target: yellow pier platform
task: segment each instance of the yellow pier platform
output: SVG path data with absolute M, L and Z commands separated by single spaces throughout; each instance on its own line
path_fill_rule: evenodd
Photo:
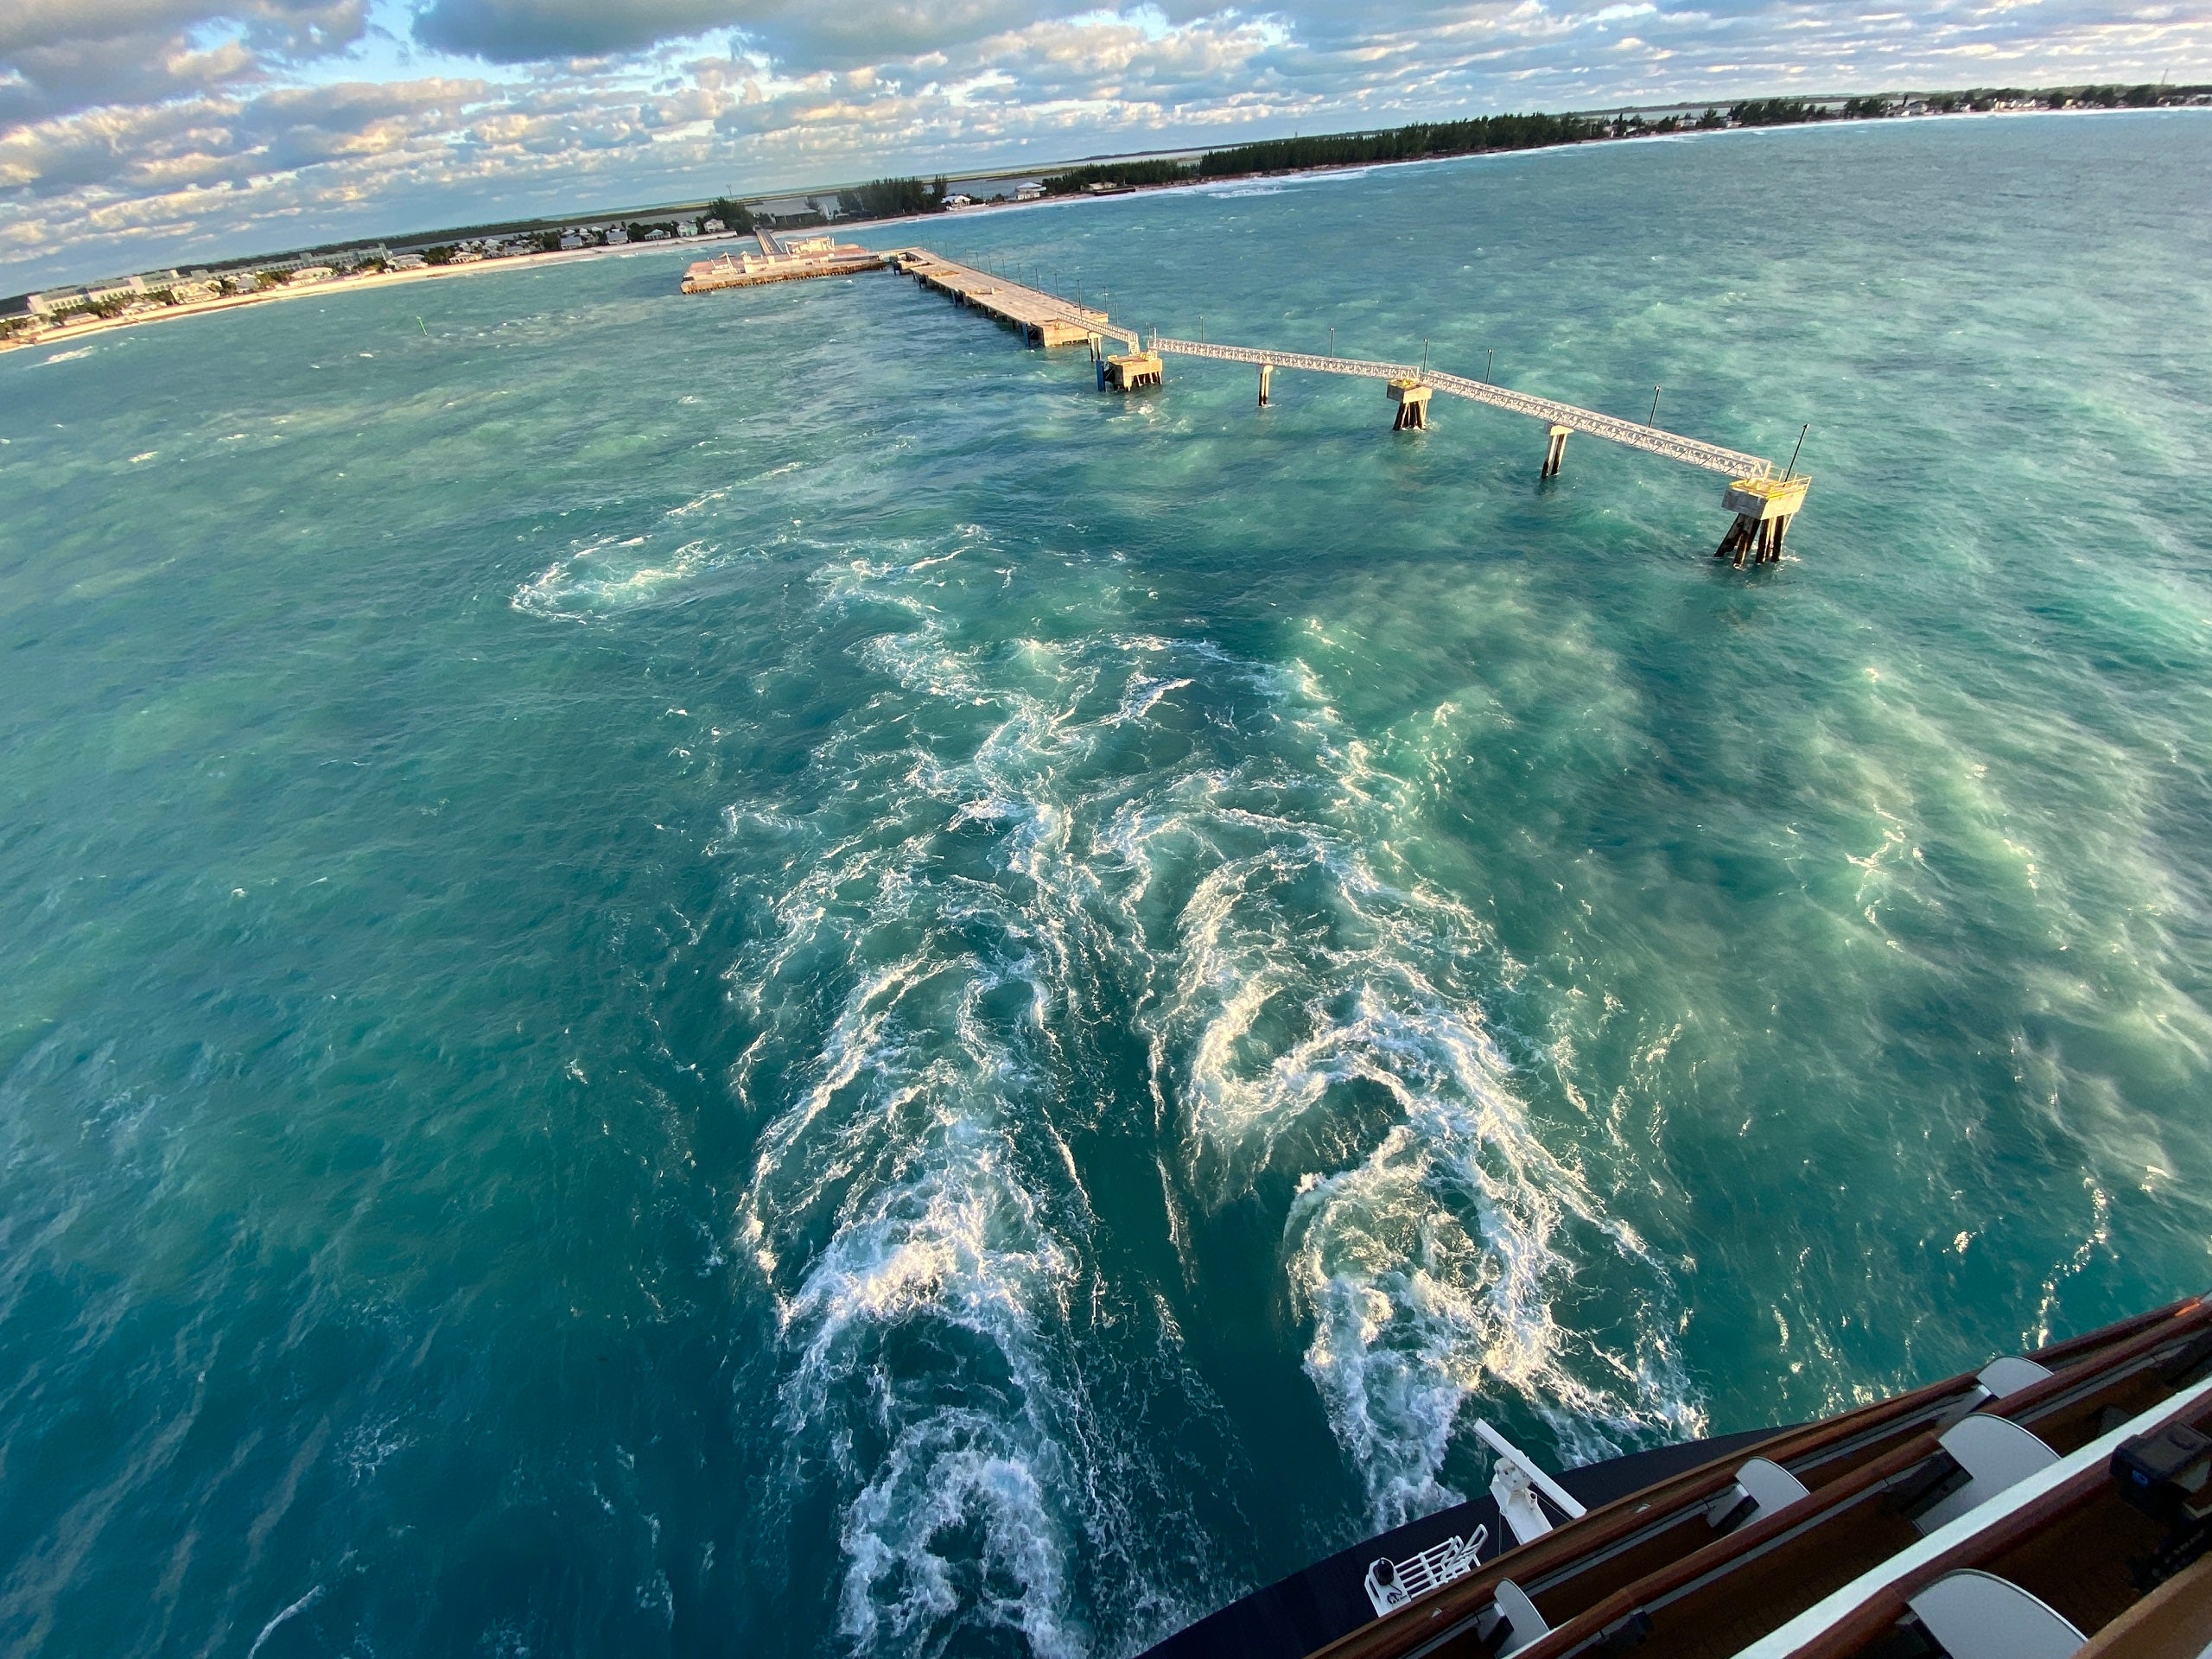
M 756 254 L 749 251 L 724 253 L 713 259 L 694 263 L 687 270 L 680 291 L 691 294 L 807 278 L 833 276 L 881 269 L 889 262 L 886 255 L 848 245 L 818 255 Z

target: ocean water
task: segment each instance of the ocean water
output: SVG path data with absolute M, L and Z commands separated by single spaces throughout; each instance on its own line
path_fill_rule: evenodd
M 680 299 L 676 251 L 296 301 L 0 359 L 0 1648 L 16 1655 L 846 1654 L 1120 1659 L 1243 1590 L 1484 1484 L 1477 1414 L 1558 1461 L 1827 1412 L 2206 1287 L 2212 1229 L 2212 117 L 2145 112 L 1706 136 L 1040 208 L 928 224 L 931 245 L 1039 276 L 1173 333 L 1435 362 L 1631 416 L 1783 460 L 1804 424 L 1813 495 L 1779 569 L 1716 567 L 1720 480 L 1578 437 L 1548 485 L 1534 423 L 1440 399 L 1432 431 L 1393 437 L 1377 386 L 1282 372 L 1263 412 L 1245 369 L 1173 359 L 1159 394 L 1102 397 L 1079 352 L 1046 354 L 889 275 Z

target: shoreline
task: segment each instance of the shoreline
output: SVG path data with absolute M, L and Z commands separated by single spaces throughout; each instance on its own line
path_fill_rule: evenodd
M 596 258 L 616 258 L 751 238 L 750 233 L 724 232 L 659 244 L 586 248 L 509 256 L 456 265 L 439 265 L 326 280 L 298 287 L 285 285 L 264 291 L 192 302 L 48 331 L 29 338 L 0 340 L 0 353 L 55 346 L 125 328 L 205 315 L 280 302 L 503 270 L 533 269 Z
M 1345 164 L 1333 164 L 1134 186 L 1116 191 L 1049 195 L 1035 200 L 988 202 L 952 212 L 863 221 L 849 228 L 856 236 L 884 228 L 1081 204 L 1096 204 L 1172 192 L 1211 189 L 1255 180 L 1357 175 L 1376 170 L 1578 150 L 1628 143 L 1942 121 L 2206 113 L 2202 106 L 2176 105 L 2146 109 L 2101 107 L 1950 112 L 1837 118 L 1801 123 L 1625 134 L 1567 143 Z M 296 289 L 288 285 L 251 294 L 226 296 L 0 340 L 0 354 L 50 346 L 126 328 L 299 298 L 509 270 L 531 269 L 596 258 L 624 257 L 753 239 L 752 232 L 727 232 L 656 244 L 555 251 L 323 281 Z

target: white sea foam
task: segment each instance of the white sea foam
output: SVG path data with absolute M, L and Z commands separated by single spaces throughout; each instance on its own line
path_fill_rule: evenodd
M 1064 1035 L 1099 998 L 1136 1013 L 1185 1203 L 1200 1215 L 1242 1198 L 1270 1173 L 1299 1186 L 1283 1235 L 1285 1288 L 1311 1331 L 1303 1363 L 1379 1526 L 1448 1502 L 1441 1472 L 1467 1401 L 1505 1395 L 1553 1425 L 1560 1450 L 1583 1456 L 1653 1431 L 1694 1432 L 1699 1414 L 1671 1354 L 1667 1276 L 1533 1120 L 1483 1021 L 1482 997 L 1510 971 L 1481 918 L 1399 864 L 1391 845 L 1410 829 L 1397 780 L 1331 707 L 1311 671 L 1243 662 L 1208 643 L 1096 630 L 1070 640 L 968 640 L 932 573 L 944 550 L 897 549 L 836 559 L 815 575 L 824 608 L 894 620 L 855 651 L 892 688 L 834 729 L 816 756 L 841 815 L 787 830 L 813 839 L 788 886 L 763 898 L 775 925 L 729 977 L 759 1033 L 734 1074 L 741 1096 L 779 1078 L 738 1237 L 777 1300 L 789 1436 L 836 1467 L 844 1567 L 839 1624 L 856 1649 L 938 1652 L 954 1628 L 1003 1630 L 1044 1653 L 1086 1651 L 1096 1593 L 1076 1588 L 1080 1556 L 1109 1548 L 1160 1556 L 1113 1512 L 1102 1428 L 1086 1399 L 1077 1311 L 1106 1294 L 1090 1262 L 1090 1211 L 1077 1160 L 1055 1126 L 1082 1088 L 1062 1070 Z M 1623 1351 L 1599 1351 L 1554 1318 L 1560 1291 L 1596 1252 L 1641 1282 L 1652 1309 Z M 823 976 L 847 988 L 823 1025 Z M 730 831 L 757 834 L 749 806 Z
M 516 610 L 546 617 L 579 620 L 652 605 L 692 580 L 718 557 L 718 550 L 707 541 L 691 541 L 666 551 L 638 552 L 645 537 L 621 541 L 602 540 L 582 548 L 549 566 L 517 590 L 511 601 Z

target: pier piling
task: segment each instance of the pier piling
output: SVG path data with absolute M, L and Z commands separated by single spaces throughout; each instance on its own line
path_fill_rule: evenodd
M 1160 356 L 1149 351 L 1109 356 L 1105 359 L 1103 382 L 1106 389 L 1126 393 L 1147 386 L 1158 386 L 1163 384 L 1163 366 Z
M 1401 377 L 1388 381 L 1388 394 L 1397 407 L 1394 420 L 1393 431 L 1427 430 L 1427 410 L 1433 391 L 1430 385 L 1417 378 Z
M 1732 556 L 1735 566 L 1743 567 L 1747 551 L 1754 563 L 1780 563 L 1789 525 L 1803 504 L 1809 483 L 1808 476 L 1786 476 L 1781 479 L 1740 479 L 1732 481 L 1724 496 L 1723 506 L 1737 515 L 1713 556 L 1718 558 Z
M 1263 362 L 1258 366 L 1258 387 L 1257 407 L 1263 408 L 1269 406 L 1273 365 Z
M 1558 475 L 1562 463 L 1565 445 L 1573 429 L 1564 425 L 1554 424 L 1550 427 L 1547 454 L 1539 477 L 1550 477 Z

